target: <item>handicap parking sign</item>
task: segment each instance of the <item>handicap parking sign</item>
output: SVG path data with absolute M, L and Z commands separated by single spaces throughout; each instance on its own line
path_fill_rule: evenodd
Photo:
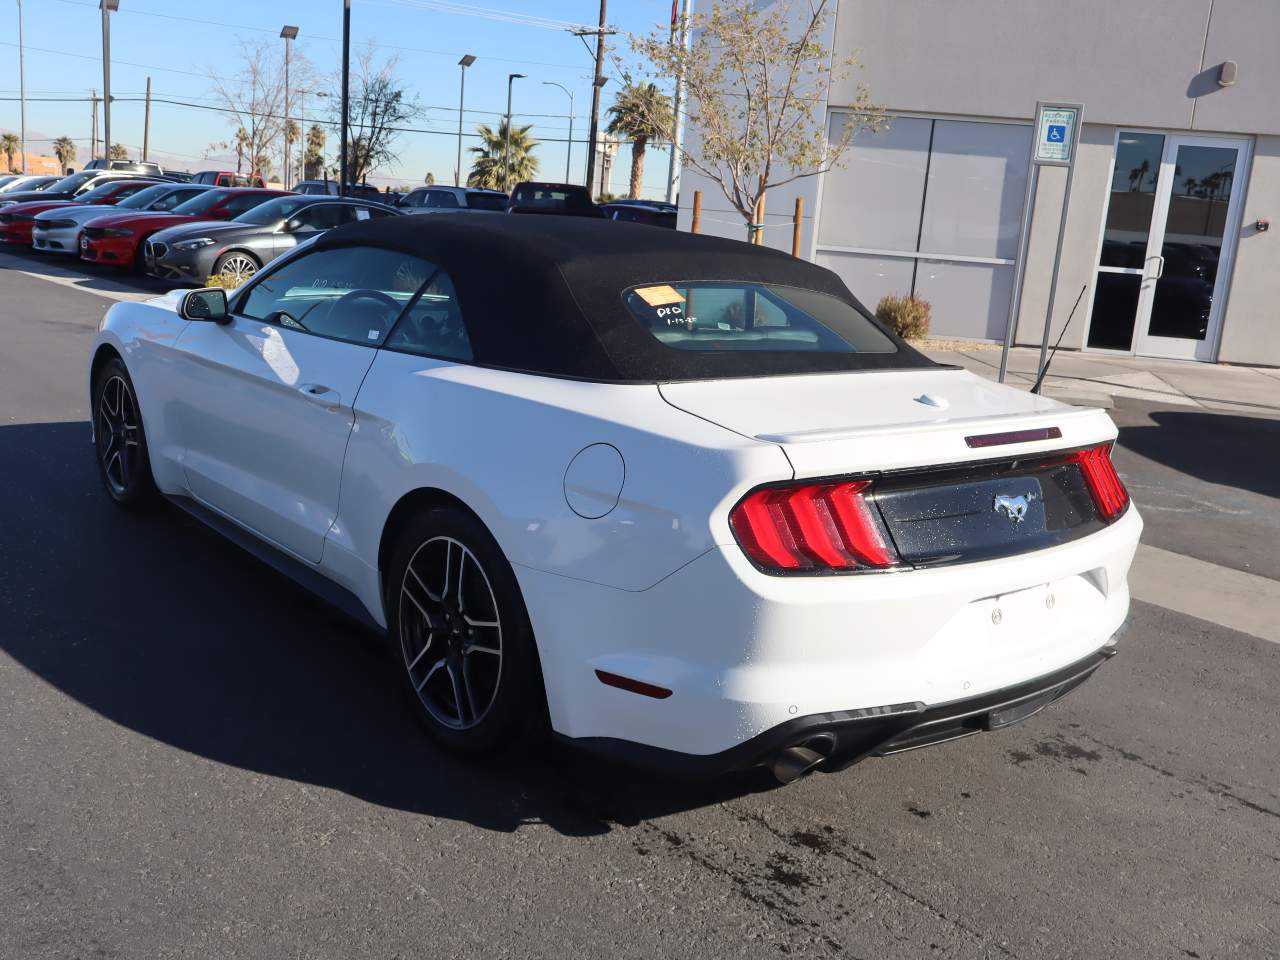
M 1071 162 L 1080 110 L 1077 105 L 1038 104 L 1036 127 L 1035 163 L 1065 165 Z

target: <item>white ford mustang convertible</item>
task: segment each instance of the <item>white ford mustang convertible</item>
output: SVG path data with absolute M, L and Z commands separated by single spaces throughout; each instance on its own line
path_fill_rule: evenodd
M 407 692 L 432 736 L 451 749 L 486 755 L 536 728 L 585 749 L 668 769 L 713 773 L 768 763 L 780 779 L 996 728 L 1027 718 L 1089 677 L 1111 654 L 1130 605 L 1126 578 L 1142 525 L 1109 458 L 1117 430 L 1106 415 L 990 383 L 926 358 L 878 324 L 829 270 L 766 249 L 636 225 L 573 218 L 440 216 L 363 222 L 332 231 L 272 264 L 231 296 L 205 289 L 110 308 L 94 343 L 89 370 L 95 448 L 104 489 L 123 508 L 164 496 L 388 637 Z

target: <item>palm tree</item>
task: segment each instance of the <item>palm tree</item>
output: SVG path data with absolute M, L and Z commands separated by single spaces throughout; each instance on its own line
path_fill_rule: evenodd
M 19 152 L 21 143 L 19 138 L 16 134 L 10 133 L 5 133 L 0 136 L 0 151 L 6 156 L 8 169 L 11 173 L 17 169 L 15 162 L 15 155 Z
M 59 162 L 61 170 L 65 172 L 77 156 L 77 149 L 73 141 L 68 136 L 63 136 L 56 139 L 52 144 L 52 148 Z
M 644 167 L 645 151 L 650 141 L 661 140 L 669 136 L 673 121 L 671 100 L 652 83 L 633 83 L 629 82 L 619 92 L 612 107 L 608 111 L 612 116 L 606 132 L 612 135 L 623 135 L 632 141 L 632 160 L 629 193 L 629 199 L 639 199 Z
M 532 125 L 511 126 L 509 146 L 507 142 L 507 122 L 505 118 L 496 130 L 483 123 L 476 128 L 483 143 L 468 149 L 477 155 L 467 179 L 468 186 L 501 189 L 510 184 L 533 179 L 538 172 L 539 162 L 531 153 L 538 143 L 529 133 Z M 503 157 L 509 149 L 509 175 L 504 178 Z
M 128 160 L 128 156 L 127 149 L 121 144 L 117 143 L 112 145 L 108 155 L 110 160 Z

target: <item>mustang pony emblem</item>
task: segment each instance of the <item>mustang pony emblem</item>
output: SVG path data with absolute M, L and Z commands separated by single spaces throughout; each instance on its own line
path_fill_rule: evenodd
M 1002 513 L 1014 523 L 1019 524 L 1025 519 L 1030 501 L 1034 498 L 1034 494 L 1012 496 L 1001 494 L 994 498 L 992 510 Z

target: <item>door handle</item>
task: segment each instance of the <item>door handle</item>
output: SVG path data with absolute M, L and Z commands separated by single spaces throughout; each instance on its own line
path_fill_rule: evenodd
M 1162 256 L 1157 256 L 1152 258 L 1159 261 L 1157 271 L 1152 279 L 1157 280 L 1161 279 L 1163 275 L 1165 264 L 1165 258 Z
M 324 406 L 333 407 L 339 406 L 341 402 L 340 394 L 326 386 L 318 384 L 303 384 L 298 389 L 307 399 Z

